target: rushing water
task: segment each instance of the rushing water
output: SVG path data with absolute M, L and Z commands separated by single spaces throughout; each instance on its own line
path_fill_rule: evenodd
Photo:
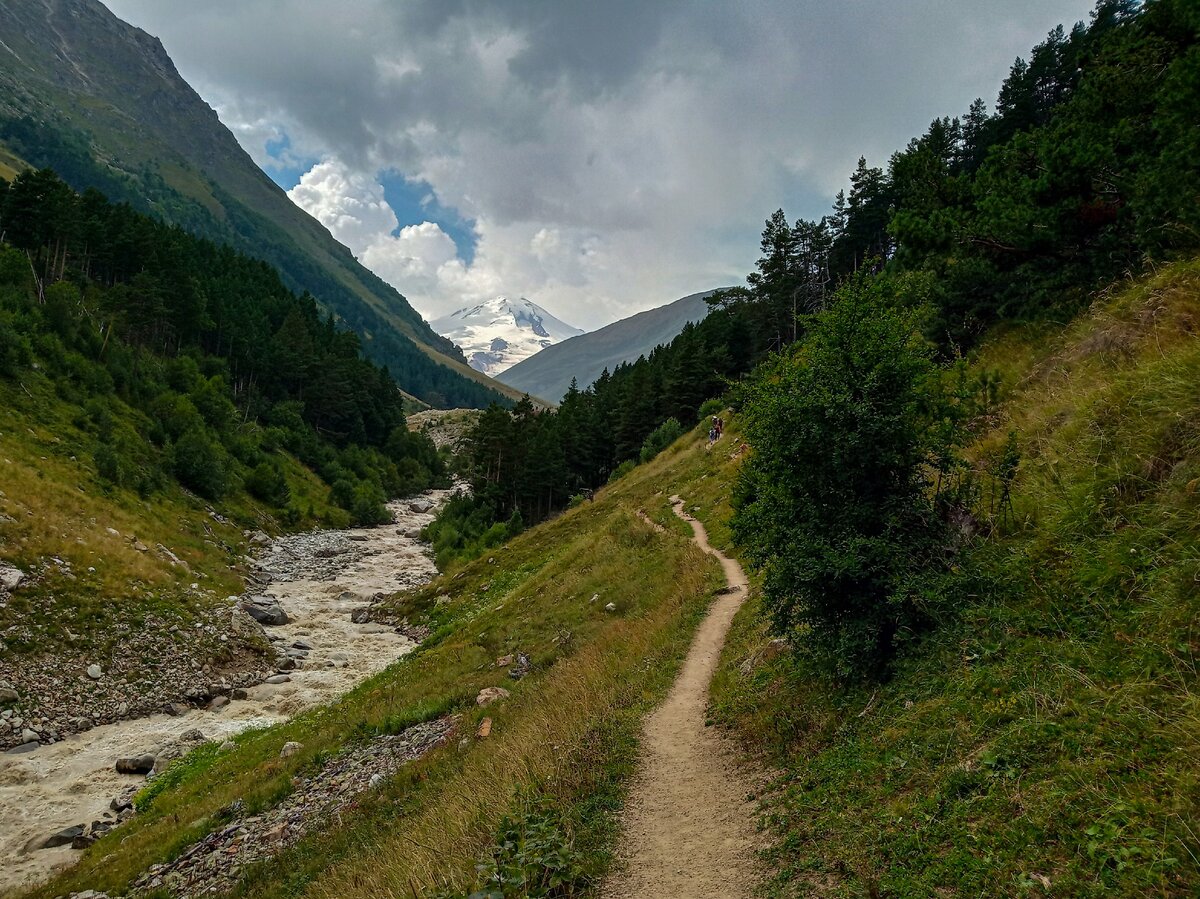
M 291 682 L 250 688 L 247 697 L 216 711 L 198 709 L 177 717 L 158 715 L 101 726 L 23 755 L 0 755 L 0 892 L 32 885 L 79 858 L 71 848 L 37 849 L 30 848 L 63 828 L 102 819 L 112 799 L 143 780 L 114 772 L 116 758 L 151 753 L 178 742 L 183 733 L 198 728 L 208 740 L 221 740 L 248 728 L 278 723 L 312 706 L 331 701 L 414 648 L 409 639 L 377 625 L 351 623 L 350 613 L 377 592 L 389 593 L 427 583 L 437 572 L 424 546 L 412 535 L 432 518 L 432 512 L 414 513 L 406 500 L 391 504 L 396 523 L 377 528 L 316 532 L 278 541 L 267 549 L 263 562 L 277 577 L 264 591 L 278 599 L 292 621 L 268 632 L 288 645 L 302 639 L 313 647 L 301 670 L 288 672 Z M 349 540 L 354 549 L 340 558 L 335 553 L 311 571 L 302 555 L 324 546 L 345 546 Z M 448 491 L 432 491 L 423 497 L 439 505 Z

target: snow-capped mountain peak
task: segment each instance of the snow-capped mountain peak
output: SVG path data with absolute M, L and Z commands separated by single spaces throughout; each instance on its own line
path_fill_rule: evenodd
M 549 346 L 585 332 L 569 325 L 526 298 L 511 299 L 505 296 L 499 296 L 491 300 L 459 310 L 431 322 L 432 328 L 458 345 L 463 350 L 472 368 L 493 376 Z

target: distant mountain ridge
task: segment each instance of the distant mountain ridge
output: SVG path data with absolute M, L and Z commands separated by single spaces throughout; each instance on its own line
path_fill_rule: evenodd
M 525 298 L 511 299 L 504 295 L 473 306 L 458 310 L 431 323 L 435 331 L 451 340 L 462 350 L 471 366 L 478 371 L 494 376 L 560 342 L 584 334 L 583 330 L 565 323 L 540 306 Z
M 0 175 L 10 176 L 24 164 L 53 168 L 77 190 L 93 188 L 201 236 L 228 244 L 275 265 L 290 288 L 313 293 L 326 309 L 361 336 L 365 352 L 388 369 L 404 389 L 436 405 L 484 405 L 506 389 L 470 368 L 452 343 L 437 335 L 398 292 L 361 265 L 321 224 L 298 207 L 262 172 L 202 98 L 182 79 L 159 40 L 117 18 L 97 0 L 0 0 Z
M 552 345 L 533 356 L 495 375 L 497 379 L 518 390 L 556 404 L 568 389 L 573 377 L 581 390 L 586 388 L 607 368 L 611 370 L 623 362 L 634 362 L 639 356 L 648 354 L 657 346 L 668 343 L 677 336 L 687 323 L 702 321 L 709 312 L 706 300 L 715 290 L 687 296 L 668 304 L 618 321 L 597 330 Z

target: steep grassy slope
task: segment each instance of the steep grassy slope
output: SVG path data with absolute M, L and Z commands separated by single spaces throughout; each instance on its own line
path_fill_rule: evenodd
M 1015 330 L 986 344 L 972 366 L 1001 375 L 1002 402 L 970 450 L 982 474 L 1014 430 L 1023 456 L 1011 511 L 993 505 L 995 532 L 972 549 L 963 563 L 979 571 L 977 589 L 958 598 L 960 616 L 908 651 L 888 683 L 832 690 L 804 661 L 770 643 L 754 599 L 737 621 L 716 689 L 716 715 L 770 754 L 786 772 L 767 804 L 777 870 L 772 896 L 1193 895 L 1200 880 L 1200 704 L 1197 700 L 1200 617 L 1200 340 L 1200 263 L 1174 265 L 1101 301 L 1069 329 Z
M 132 490 L 115 487 L 97 473 L 92 454 L 95 437 L 84 428 L 79 407 L 58 397 L 54 382 L 37 374 L 17 380 L 0 379 L 0 557 L 33 576 L 31 583 L 9 596 L 0 608 L 0 635 L 4 662 L 53 650 L 63 656 L 102 650 L 116 636 L 113 626 L 152 614 L 180 615 L 185 622 L 242 589 L 239 567 L 245 546 L 243 528 L 279 528 L 270 509 L 240 490 L 224 497 L 215 516 L 211 505 L 169 482 L 145 499 Z M 293 523 L 298 527 L 312 526 L 320 516 L 338 515 L 328 504 L 328 489 L 314 474 L 283 454 L 278 458 L 298 508 L 311 509 L 314 517 Z M 174 563 L 161 546 L 187 564 Z M 116 433 L 129 424 L 121 418 Z
M 298 208 L 252 161 L 206 103 L 182 80 L 158 40 L 118 20 L 97 0 L 0 0 L 0 37 L 7 52 L 0 52 L 0 133 L 10 169 L 20 160 L 35 166 L 55 168 L 77 191 L 92 187 L 203 236 L 231 244 L 276 266 L 294 291 L 309 291 L 361 335 L 371 356 L 389 367 L 398 381 L 411 392 L 435 404 L 484 405 L 497 394 L 519 395 L 470 369 L 455 346 L 432 331 L 401 295 L 367 270 L 314 219 Z
M 392 600 L 397 612 L 434 630 L 422 647 L 330 708 L 309 713 L 284 726 L 243 736 L 234 751 L 199 756 L 178 785 L 162 793 L 128 826 L 90 848 L 77 868 L 30 895 L 49 897 L 85 887 L 121 890 L 152 862 L 170 858 L 229 818 L 221 810 L 240 798 L 251 813 L 271 806 L 294 789 L 294 775 L 314 771 L 342 750 L 448 712 L 459 716 L 456 738 L 351 805 L 340 818 L 272 862 L 248 870 L 240 894 L 258 896 L 425 895 L 439 885 L 469 883 L 476 859 L 493 843 L 500 820 L 542 795 L 560 824 L 548 852 L 563 851 L 571 860 L 573 889 L 592 881 L 608 864 L 623 783 L 636 761 L 636 740 L 641 716 L 665 693 L 697 622 L 721 578 L 716 564 L 695 549 L 669 509 L 664 484 L 677 471 L 699 476 L 705 464 L 702 436 L 697 433 L 579 507 L 421 590 Z M 473 706 L 476 692 L 491 684 L 509 688 L 511 697 L 482 711 Z M 513 681 L 497 656 L 528 654 L 531 672 Z M 280 760 L 280 747 L 290 739 L 304 744 L 300 754 Z M 642 507 L 669 531 L 659 533 L 635 514 Z M 494 721 L 488 739 L 473 736 L 484 715 Z

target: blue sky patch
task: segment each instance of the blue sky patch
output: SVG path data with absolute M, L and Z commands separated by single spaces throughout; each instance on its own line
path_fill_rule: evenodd
M 477 241 L 473 221 L 463 218 L 455 209 L 440 205 L 430 185 L 426 181 L 408 179 L 396 170 L 384 170 L 378 177 L 384 189 L 385 198 L 395 213 L 401 227 L 426 221 L 435 222 L 453 240 L 457 248 L 459 258 L 468 265 L 473 262 Z

